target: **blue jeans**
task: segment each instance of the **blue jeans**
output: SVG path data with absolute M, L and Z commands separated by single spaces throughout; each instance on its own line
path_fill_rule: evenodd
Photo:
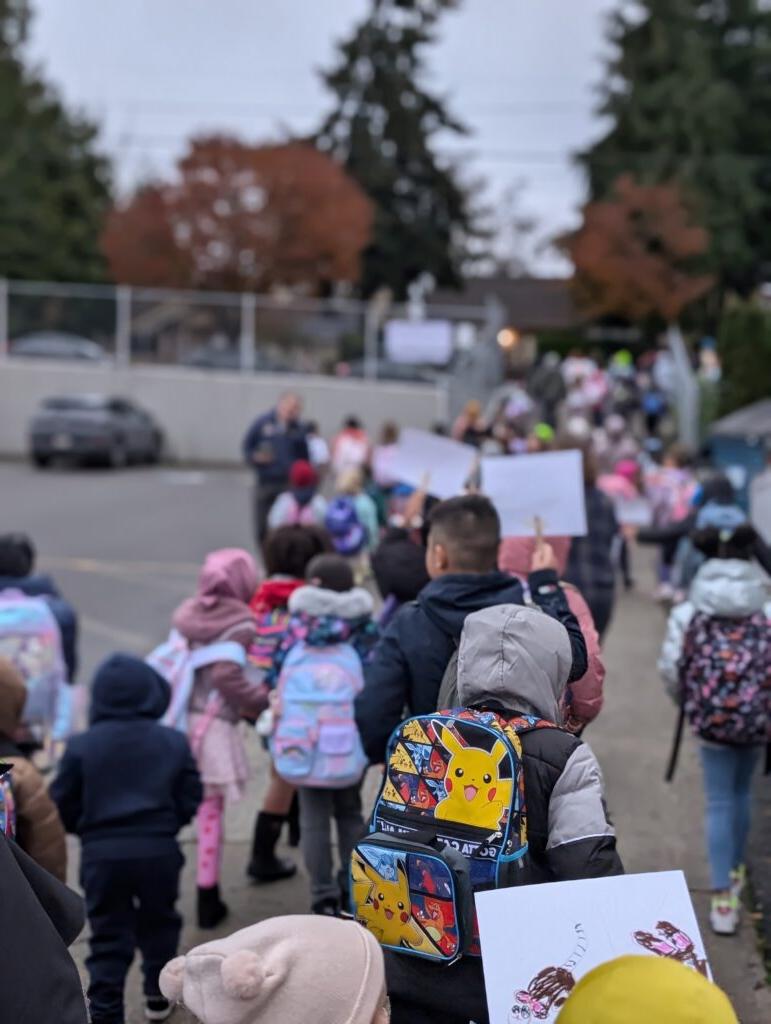
M 701 750 L 706 802 L 706 837 L 713 891 L 724 891 L 730 889 L 730 872 L 743 863 L 750 825 L 752 796 L 751 791 L 752 776 L 763 748 L 756 746 L 737 747 L 701 744 Z

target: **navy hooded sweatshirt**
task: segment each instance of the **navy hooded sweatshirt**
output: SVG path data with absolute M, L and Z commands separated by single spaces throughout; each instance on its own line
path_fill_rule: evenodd
M 420 592 L 417 600 L 404 606 L 387 628 L 365 669 L 365 688 L 356 700 L 356 719 L 366 754 L 372 763 L 383 762 L 388 737 L 403 719 L 405 707 L 412 716 L 435 712 L 442 678 L 460 637 L 466 617 L 473 612 L 501 604 L 525 604 L 524 591 L 519 580 L 497 570 L 486 573 L 449 574 L 433 580 Z M 570 640 L 573 661 L 569 681 L 580 679 L 587 670 L 586 644 L 578 622 L 571 612 L 554 570 L 541 570 L 530 574 L 528 582 L 534 603 L 565 626 Z
M 114 654 L 100 666 L 94 679 L 89 730 L 70 739 L 51 790 L 66 830 L 81 837 L 84 858 L 115 859 L 155 856 L 176 848 L 176 834 L 194 815 L 203 795 L 200 777 L 185 734 L 158 723 L 170 703 L 170 685 L 146 663 L 128 654 Z

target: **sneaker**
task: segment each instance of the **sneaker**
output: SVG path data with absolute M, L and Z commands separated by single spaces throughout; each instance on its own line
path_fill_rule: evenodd
M 737 901 L 741 901 L 747 881 L 747 875 L 746 866 L 742 864 L 730 873 L 731 883 L 730 891 L 732 895 Z
M 172 1004 L 167 1000 L 161 996 L 147 998 L 145 1004 L 145 1018 L 149 1021 L 166 1021 L 170 1016 L 173 1009 Z
M 337 917 L 339 914 L 339 905 L 337 900 L 333 898 L 326 898 L 313 904 L 311 909 L 313 914 L 322 916 Z
M 732 895 L 716 896 L 712 899 L 710 915 L 710 924 L 714 933 L 718 935 L 734 935 L 738 929 L 740 912 L 738 900 Z

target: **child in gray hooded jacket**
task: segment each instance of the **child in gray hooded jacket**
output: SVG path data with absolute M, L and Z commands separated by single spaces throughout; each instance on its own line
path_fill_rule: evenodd
M 572 663 L 571 648 L 566 628 L 540 610 L 516 605 L 499 605 L 474 613 L 466 618 L 458 652 L 457 686 L 461 706 L 494 711 L 506 718 L 524 714 L 552 723 L 556 728 L 535 728 L 520 734 L 526 796 L 529 847 L 519 885 L 607 876 L 624 872 L 616 849 L 615 834 L 605 812 L 601 772 L 592 751 L 581 739 L 561 728 L 562 698 Z M 481 959 L 467 956 L 449 967 L 386 950 L 389 995 L 392 1002 L 392 1024 L 434 1020 L 450 1024 L 488 1021 Z

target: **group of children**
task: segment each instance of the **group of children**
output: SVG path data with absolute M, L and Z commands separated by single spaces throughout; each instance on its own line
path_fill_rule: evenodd
M 170 640 L 146 661 L 122 653 L 111 656 L 95 674 L 88 729 L 70 740 L 48 795 L 29 764 L 26 783 L 19 783 L 19 844 L 42 865 L 62 876 L 57 851 L 64 846 L 54 804 L 66 830 L 82 839 L 81 880 L 91 929 L 89 1001 L 92 1024 L 123 1024 L 123 987 L 136 947 L 142 952 L 147 1020 L 164 1020 L 183 1001 L 205 1023 L 318 1020 L 384 1023 L 483 1024 L 488 1014 L 480 958 L 471 951 L 447 965 L 441 955 L 457 926 L 446 917 L 437 919 L 439 899 L 424 900 L 419 915 L 411 891 L 391 910 L 388 894 L 415 851 L 400 830 L 381 841 L 390 852 L 383 862 L 360 844 L 366 833 L 360 786 L 368 763 L 386 765 L 379 801 L 369 831 L 375 847 L 390 808 L 419 818 L 422 850 L 435 848 L 439 831 L 493 829 L 482 855 L 497 854 L 493 835 L 502 836 L 527 797 L 526 833 L 520 821 L 521 871 L 508 884 L 579 879 L 623 872 L 604 804 L 601 772 L 582 730 L 600 712 L 604 671 L 592 615 L 576 588 L 560 583 L 568 541 L 501 539 L 498 512 L 484 496 L 470 494 L 436 504 L 422 546 L 412 535 L 402 538 L 424 557 L 428 582 L 384 627 L 376 624 L 372 594 L 357 586 L 350 562 L 316 523 L 284 524 L 269 535 L 264 548 L 267 578 L 260 581 L 254 559 L 245 550 L 224 549 L 207 556 L 195 594 L 173 614 Z M 688 603 L 675 607 L 660 666 L 686 718 L 701 740 L 707 793 L 707 832 L 715 895 L 711 922 L 718 933 L 737 930 L 749 807 L 749 779 L 769 734 L 771 704 L 768 580 L 750 563 L 759 541 L 752 528 L 706 526 L 691 541 L 706 560 L 695 577 Z M 268 746 L 273 770 L 255 828 L 248 872 L 257 883 L 289 877 L 296 869 L 274 853 L 297 792 L 299 802 L 299 838 L 309 879 L 312 918 L 275 918 L 177 957 L 181 921 L 176 908 L 182 859 L 178 831 L 195 817 L 197 831 L 198 926 L 214 930 L 228 914 L 219 887 L 225 803 L 242 797 L 250 769 L 243 738 L 244 720 L 257 725 Z M 620 962 L 586 976 L 559 1014 L 567 1023 L 652 1019 L 692 988 L 691 1005 L 701 1000 L 713 1015 L 694 1019 L 735 1020 L 722 995 L 688 973 L 660 975 L 661 965 Z M 23 682 L 0 675 L 0 730 L 11 744 L 23 707 Z M 501 750 L 510 748 L 511 774 L 504 775 L 498 745 L 468 753 L 474 724 L 501 731 Z M 618 1008 L 624 984 L 638 985 L 651 1018 Z M 393 744 L 406 714 L 415 716 L 408 745 Z M 22 754 L 1 745 L 1 759 L 16 762 Z M 339 864 L 335 866 L 331 831 L 335 823 Z M 377 872 L 388 861 L 396 875 Z

